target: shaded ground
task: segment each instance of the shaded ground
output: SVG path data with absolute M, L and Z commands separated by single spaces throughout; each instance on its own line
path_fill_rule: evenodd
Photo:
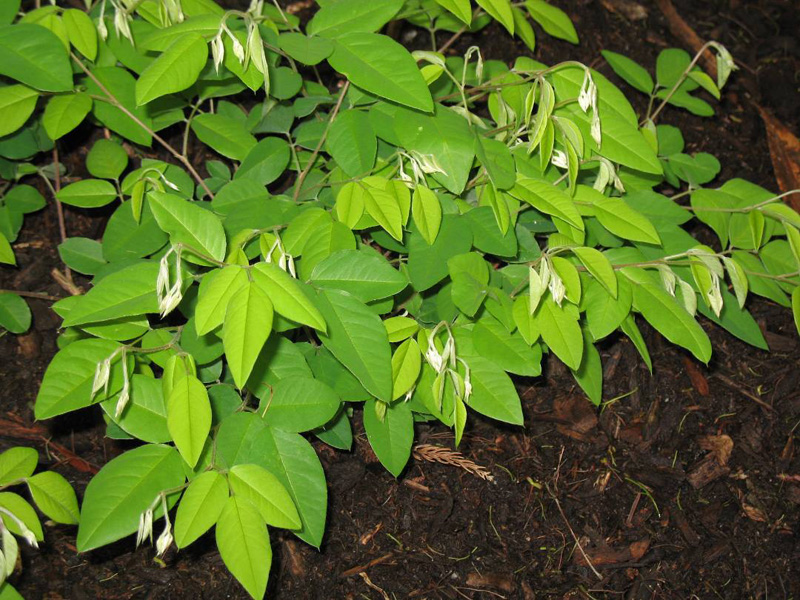
M 787 598 L 800 596 L 800 460 L 795 456 L 794 433 L 800 421 L 800 346 L 789 312 L 758 301 L 750 306 L 765 331 L 773 353 L 756 351 L 706 323 L 716 352 L 708 369 L 645 328 L 656 372 L 651 377 L 630 343 L 612 340 L 601 349 L 606 370 L 605 400 L 620 397 L 598 413 L 586 402 L 567 371 L 551 360 L 542 379 L 518 379 L 528 428 L 503 427 L 473 415 L 460 450 L 467 458 L 493 472 L 492 484 L 459 467 L 414 460 L 398 482 L 377 463 L 361 430 L 351 455 L 317 445 L 330 487 L 329 524 L 321 553 L 279 533 L 273 540 L 275 559 L 268 596 L 274 598 L 514 598 Z M 774 181 L 762 123 L 752 103 L 765 105 L 797 133 L 800 120 L 798 15 L 789 1 L 731 2 L 675 2 L 678 10 L 703 38 L 712 37 L 726 44 L 743 65 L 718 108 L 719 118 L 705 120 L 667 109 L 662 122 L 680 125 L 687 140 L 687 150 L 713 152 L 723 164 L 723 178 L 744 177 L 774 190 Z M 23 573 L 12 580 L 27 598 L 244 598 L 209 541 L 180 554 L 169 552 L 165 568 L 153 561 L 153 549 L 134 551 L 132 538 L 87 555 L 76 555 L 70 528 L 46 527 L 46 542 L 38 552 L 23 548 Z M 103 437 L 102 420 L 92 410 L 41 425 L 33 424 L 32 405 L 45 366 L 54 353 L 57 321 L 45 302 L 33 301 L 34 331 L 25 337 L 0 337 L 1 374 L 0 448 L 32 442 L 45 457 L 48 437 L 97 468 L 125 448 Z M 602 48 L 622 52 L 650 67 L 663 47 L 678 46 L 657 8 L 648 4 L 649 18 L 632 23 L 605 8 L 605 2 L 559 1 L 574 18 L 583 43 L 577 48 L 539 34 L 536 57 L 546 62 L 569 58 L 592 62 L 607 75 L 611 71 L 597 59 Z M 56 210 L 50 208 L 27 219 L 18 254 L 21 269 L 0 271 L 0 287 L 65 294 L 52 280 L 49 270 L 58 266 Z M 527 51 L 493 26 L 479 36 L 459 41 L 458 48 L 478 43 L 488 58 L 508 60 Z M 86 464 L 55 452 L 41 466 L 54 466 L 82 492 L 89 478 Z M 71 235 L 97 236 L 103 220 L 70 210 L 66 221 Z M 419 443 L 452 446 L 452 439 L 441 427 L 419 428 Z M 65 162 L 80 173 L 85 150 L 65 151 Z

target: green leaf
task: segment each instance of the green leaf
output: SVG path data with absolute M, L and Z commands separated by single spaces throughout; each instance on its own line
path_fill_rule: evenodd
M 792 292 L 791 299 L 791 304 L 793 316 L 794 321 L 799 335 L 800 333 L 800 287 L 795 287 Z
M 511 4 L 509 0 L 476 0 L 477 4 L 496 20 L 501 23 L 512 36 L 514 35 L 514 18 Z
M 65 9 L 62 14 L 62 20 L 71 44 L 84 56 L 94 62 L 97 55 L 98 46 L 97 31 L 94 24 L 89 16 L 84 11 L 77 9 Z
M 29 329 L 31 322 L 31 312 L 26 302 L 19 296 L 12 292 L 2 292 L 0 295 L 0 326 L 12 333 L 21 334 Z
M 712 349 L 708 337 L 702 328 L 675 299 L 660 288 L 649 275 L 641 269 L 627 267 L 622 269 L 623 274 L 630 279 L 633 284 L 633 298 L 634 308 L 640 312 L 648 322 L 671 342 L 687 349 L 697 358 L 706 364 L 710 360 Z
M 318 287 L 344 290 L 364 302 L 368 302 L 396 295 L 408 285 L 406 277 L 396 269 L 381 255 L 371 251 L 349 250 L 340 250 L 318 263 L 308 280 Z
M 579 313 L 573 305 L 565 304 L 560 307 L 548 296 L 541 301 L 535 316 L 535 323 L 549 349 L 571 369 L 579 369 L 583 353 L 583 337 L 578 321 Z
M 621 54 L 604 49 L 601 53 L 615 72 L 618 75 L 630 85 L 636 89 L 646 94 L 652 93 L 654 89 L 654 82 L 647 70 L 637 63 L 629 58 Z
M 170 446 L 149 444 L 128 451 L 107 463 L 91 481 L 85 491 L 77 537 L 78 552 L 85 552 L 121 539 L 137 530 L 140 515 L 144 512 L 161 492 L 181 486 L 185 480 L 182 462 L 179 453 Z M 156 513 L 156 519 L 160 514 L 160 507 Z
M 549 183 L 537 180 L 521 177 L 509 192 L 513 196 L 530 204 L 540 212 L 557 217 L 565 221 L 581 231 L 585 229 L 580 214 L 569 196 Z
M 415 290 L 421 292 L 431 288 L 438 283 L 448 275 L 448 260 L 454 256 L 467 252 L 471 248 L 472 242 L 471 228 L 465 228 L 460 225 L 462 217 L 451 215 L 445 215 L 442 220 L 439 234 L 432 245 L 428 244 L 419 233 L 411 233 L 408 237 L 408 267 L 409 277 Z
M 192 120 L 191 128 L 200 141 L 209 146 L 221 155 L 241 162 L 256 145 L 256 139 L 246 128 L 243 122 L 216 114 L 206 113 L 197 116 Z
M 351 177 L 359 177 L 368 173 L 374 167 L 377 150 L 377 138 L 372 128 L 367 112 L 353 109 L 340 112 L 330 126 L 326 141 L 326 149 L 345 173 Z
M 91 175 L 98 178 L 105 179 L 118 179 L 128 164 L 128 156 L 121 145 L 111 140 L 104 139 L 100 139 L 95 142 L 86 158 L 86 166 Z
M 178 380 L 174 385 L 167 400 L 167 425 L 177 448 L 190 468 L 194 468 L 201 454 L 210 430 L 212 417 L 210 403 L 206 388 L 200 380 L 193 376 L 188 375 Z
M 464 191 L 475 155 L 476 139 L 466 119 L 449 109 L 437 104 L 432 115 L 401 109 L 397 110 L 394 123 L 395 132 L 404 147 L 420 154 L 425 159 L 437 166 L 442 172 L 434 172 L 431 177 L 439 182 L 451 193 L 458 195 Z
M 244 387 L 260 352 L 271 332 L 273 319 L 273 304 L 258 284 L 248 281 L 246 286 L 241 287 L 230 299 L 225 314 L 222 337 L 228 366 L 236 384 L 240 389 Z
M 51 471 L 46 471 L 28 478 L 27 483 L 32 497 L 38 508 L 48 517 L 57 523 L 68 524 L 77 524 L 79 520 L 79 508 L 75 492 L 66 479 L 59 474 Z
M 155 218 L 160 228 L 170 235 L 171 243 L 176 244 L 182 244 L 217 261 L 224 261 L 226 249 L 226 237 L 221 221 L 210 211 L 203 209 L 189 201 L 174 194 L 152 191 L 147 194 L 148 202 L 152 209 Z M 193 253 L 185 252 L 184 257 Z M 200 264 L 207 264 L 201 259 Z
M 84 295 L 79 300 L 64 320 L 64 326 L 68 327 L 150 313 L 155 313 L 159 311 L 156 289 L 156 282 L 159 266 L 156 262 L 140 262 L 124 268 L 105 277 Z
M 333 45 L 330 40 L 320 37 L 309 37 L 297 32 L 287 32 L 280 34 L 278 41 L 278 47 L 292 58 L 306 65 L 315 65 L 330 56 L 333 50 Z
M 103 234 L 103 257 L 110 262 L 140 258 L 156 252 L 168 242 L 168 235 L 160 229 L 150 208 L 149 203 L 145 204 L 139 222 L 134 217 L 130 205 L 126 203 L 118 206 L 110 218 Z
M 365 211 L 386 231 L 397 241 L 402 241 L 403 233 L 403 212 L 396 196 L 387 189 L 369 183 L 385 184 L 388 186 L 393 184 L 376 177 L 357 182 L 355 184 L 361 187 Z
M 198 294 L 199 299 L 195 309 L 195 328 L 198 335 L 205 335 L 223 323 L 227 307 L 232 296 L 248 283 L 247 275 L 245 270 L 238 266 L 230 266 L 212 271 L 204 276 Z
M 23 598 L 11 584 L 5 581 L 0 587 L 0 600 L 24 600 Z
M 578 258 L 590 274 L 611 294 L 612 298 L 616 299 L 618 286 L 617 281 L 617 277 L 611 264 L 604 254 L 595 248 L 585 247 L 576 247 L 571 250 Z
M 483 357 L 495 363 L 505 371 L 519 375 L 535 377 L 541 375 L 541 350 L 538 345 L 532 348 L 520 335 L 509 335 L 507 330 L 498 321 L 491 319 L 484 319 L 477 323 L 473 330 L 472 337 L 475 351 Z
M 470 367 L 472 394 L 468 400 L 468 406 L 478 412 L 491 418 L 515 425 L 523 425 L 522 407 L 519 396 L 511 379 L 502 369 L 493 362 L 482 357 L 469 355 L 465 358 Z
M 152 443 L 164 443 L 172 440 L 167 423 L 167 410 L 161 381 L 150 376 L 134 373 L 131 378 L 131 399 L 119 418 L 114 419 L 116 408 L 117 399 L 113 397 L 101 403 L 104 411 L 124 431 L 135 438 Z M 149 354 L 150 359 L 155 355 Z
M 580 368 L 573 371 L 573 375 L 578 383 L 595 406 L 600 405 L 602 398 L 603 376 L 603 370 L 600 355 L 594 344 L 592 339 L 588 332 L 584 330 L 584 350 Z
M 383 419 L 379 419 L 376 413 L 376 400 L 370 399 L 364 404 L 363 413 L 364 427 L 371 446 L 383 466 L 396 477 L 399 477 L 410 457 L 414 436 L 414 422 L 412 413 L 406 402 L 399 402 L 387 407 Z
M 679 80 L 691 61 L 689 54 L 685 50 L 674 48 L 668 48 L 661 51 L 657 57 L 656 76 L 659 86 L 666 88 L 672 88 Z
M 58 246 L 59 255 L 62 261 L 72 269 L 80 273 L 88 275 L 94 275 L 107 263 L 103 257 L 102 243 L 88 238 L 78 237 L 72 237 L 67 239 Z
M 4 234 L 0 231 L 0 263 L 12 265 L 16 265 L 16 258 L 10 243 Z
M 49 418 L 87 406 L 92 403 L 91 392 L 97 364 L 108 358 L 121 346 L 116 342 L 98 339 L 87 339 L 73 342 L 58 352 L 48 366 L 35 402 L 35 415 L 37 419 Z M 119 354 L 112 363 L 111 375 L 109 381 L 108 394 L 112 395 L 120 390 L 123 384 Z
M 27 447 L 12 447 L 0 454 L 0 485 L 6 485 L 17 480 L 31 476 L 35 470 L 38 463 L 38 453 L 35 449 Z
M 455 16 L 465 24 L 470 26 L 472 19 L 472 9 L 470 4 L 470 0 L 436 0 L 436 3 L 443 7 Z
M 275 310 L 282 316 L 293 321 L 312 327 L 322 332 L 326 331 L 326 321 L 318 308 L 308 298 L 303 292 L 298 282 L 287 273 L 272 263 L 258 263 L 250 270 L 253 281 L 271 300 Z
M 232 467 L 229 472 L 229 479 L 231 487 L 235 495 L 245 498 L 252 502 L 268 525 L 289 529 L 300 529 L 302 526 L 300 518 L 291 496 L 277 477 L 267 470 L 257 464 L 240 464 Z
M 117 197 L 117 192 L 113 185 L 109 182 L 97 179 L 86 179 L 68 185 L 61 189 L 56 195 L 59 201 L 69 205 L 84 208 L 94 208 L 104 206 L 114 201 Z
M 222 559 L 226 566 L 253 599 L 258 600 L 262 599 L 265 593 L 272 560 L 272 552 L 267 528 L 259 512 L 251 502 L 245 498 L 233 495 L 227 500 L 217 522 L 215 532 L 217 545 Z
M 586 312 L 586 322 L 594 340 L 599 340 L 607 336 L 619 327 L 630 312 L 632 301 L 632 292 L 631 285 L 625 277 L 618 279 L 616 299 L 612 296 L 607 289 L 596 280 L 586 282 L 584 294 L 582 300 L 582 307 Z
M 0 55 L 4 56 L 0 64 L 0 74 L 42 91 L 55 92 L 71 91 L 73 86 L 72 71 L 66 49 L 59 38 L 52 32 L 41 25 L 22 23 L 0 26 Z
M 186 547 L 215 525 L 229 497 L 228 485 L 224 477 L 215 470 L 202 473 L 193 479 L 180 501 L 175 518 L 175 541 L 178 548 Z
M 602 225 L 612 233 L 625 239 L 653 244 L 660 244 L 661 240 L 655 228 L 647 218 L 630 207 L 620 198 L 606 197 L 600 199 L 599 195 L 595 200 L 593 196 L 593 206 L 596 216 Z
M 315 451 L 308 441 L 299 434 L 287 432 L 267 427 L 260 436 L 260 464 L 278 478 L 289 493 L 298 512 L 302 523 L 302 529 L 294 532 L 298 537 L 313 546 L 319 548 L 324 532 L 327 504 L 327 490 L 324 472 Z
M 262 415 L 266 422 L 271 426 L 289 432 L 304 432 L 323 426 L 335 416 L 340 407 L 340 399 L 331 387 L 322 382 L 307 376 L 292 376 L 281 379 L 274 387 L 271 394 L 263 404 Z
M 9 492 L 0 492 L 0 507 L 4 508 L 20 519 L 29 530 L 33 532 L 35 539 L 40 542 L 43 541 L 43 530 L 39 519 L 34 509 L 27 501 L 17 494 Z M 4 525 L 12 533 L 18 535 L 22 535 L 22 529 L 17 522 L 4 513 L 0 513 Z
M 273 137 L 266 137 L 258 142 L 247 154 L 234 176 L 234 180 L 246 179 L 255 181 L 258 185 L 265 186 L 273 182 L 281 176 L 289 163 L 291 151 L 287 142 L 281 138 Z
M 551 35 L 575 44 L 579 43 L 578 35 L 569 17 L 560 9 L 542 0 L 526 0 L 525 4 L 532 18 L 541 25 L 544 30 Z
M 442 210 L 441 205 L 435 193 L 423 185 L 416 185 L 412 197 L 412 216 L 415 224 L 420 234 L 429 245 L 433 245 L 439 232 L 442 219 Z
M 205 39 L 197 33 L 187 33 L 174 41 L 159 57 L 149 64 L 141 74 L 136 83 L 136 103 L 140 106 L 148 103 L 162 96 L 179 92 L 188 88 L 196 82 L 207 60 L 208 50 Z
M 416 383 L 420 373 L 421 365 L 421 355 L 419 347 L 416 341 L 412 338 L 404 341 L 395 351 L 392 357 L 393 385 L 392 398 L 397 399 L 404 395 L 412 389 Z
M 651 373 L 652 373 L 652 363 L 645 341 L 637 325 L 633 314 L 629 314 L 624 320 L 620 328 L 628 337 L 634 345 Z
M 28 119 L 35 109 L 39 94 L 40 93 L 24 85 L 11 85 L 0 88 L 0 137 L 5 136 L 18 130 Z
M 389 37 L 373 33 L 351 32 L 337 38 L 334 45 L 334 50 L 328 61 L 332 68 L 345 76 L 354 84 L 383 98 L 426 112 L 432 112 L 434 105 L 430 92 L 413 58 L 405 48 Z
M 6 25 L 12 23 L 20 12 L 21 0 L 7 0 L 0 4 L 0 25 Z M 3 600 L 8 600 L 4 598 Z
M 49 137 L 54 140 L 59 139 L 77 127 L 91 110 L 93 102 L 89 95 L 84 93 L 70 93 L 72 94 L 56 95 L 50 98 L 43 113 L 42 123 Z
M 148 110 L 144 107 L 138 107 L 135 102 L 135 92 L 136 80 L 127 70 L 119 67 L 98 67 L 91 70 L 96 79 L 112 94 L 125 110 L 118 108 L 115 104 L 105 100 L 99 100 L 93 103 L 93 115 L 105 126 L 122 136 L 136 143 L 148 146 L 152 143 L 152 135 L 128 115 L 131 114 L 147 127 L 152 129 L 153 123 Z M 90 77 L 84 80 L 87 92 L 91 95 L 106 99 L 108 95 Z
M 473 245 L 483 252 L 497 256 L 506 257 L 513 257 L 517 255 L 518 249 L 517 238 L 513 230 L 502 233 L 492 208 L 485 206 L 478 206 L 469 211 L 465 215 L 473 231 Z M 501 197 L 498 201 L 506 203 Z
M 323 344 L 361 383 L 369 392 L 378 398 L 387 402 L 391 400 L 392 385 L 391 352 L 386 331 L 379 317 L 361 301 L 345 292 L 337 290 L 320 290 L 317 296 L 319 308 L 327 324 L 327 333 L 319 336 Z
M 327 3 L 315 14 L 313 19 L 309 22 L 307 30 L 309 35 L 318 35 L 329 38 L 336 38 L 348 33 L 357 32 L 374 32 L 379 30 L 398 13 L 403 4 L 403 0 L 382 0 L 381 2 L 369 3 L 362 0 L 339 0 L 333 3 Z

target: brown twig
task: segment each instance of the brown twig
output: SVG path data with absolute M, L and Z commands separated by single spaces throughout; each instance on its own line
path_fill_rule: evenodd
M 37 425 L 27 426 L 22 423 L 16 415 L 8 413 L 12 419 L 0 419 L 0 430 L 4 437 L 31 440 L 43 443 L 46 449 L 61 461 L 68 464 L 79 471 L 94 474 L 100 471 L 98 467 L 82 458 L 64 446 L 48 439 L 47 430 Z
M 26 297 L 31 298 L 51 301 L 55 302 L 62 298 L 55 296 L 42 292 L 21 291 L 9 289 L 0 289 L 0 294 L 5 293 L 12 293 L 22 297 Z
M 713 375 L 724 384 L 740 393 L 747 398 L 755 402 L 769 412 L 773 411 L 773 407 L 753 394 L 745 390 L 735 382 L 720 374 Z
M 293 200 L 297 202 L 303 183 L 314 164 L 319 153 L 326 139 L 327 135 L 334 120 L 340 109 L 350 84 L 347 80 L 340 90 L 340 94 L 336 104 L 333 109 L 329 118 L 325 129 L 306 166 L 297 178 L 293 195 Z
M 57 142 L 55 141 L 52 153 L 53 158 L 54 178 L 54 198 L 56 205 L 59 229 L 62 242 L 66 241 L 67 237 L 65 218 L 62 204 L 57 195 L 61 190 L 61 184 L 60 165 Z M 63 276 L 71 285 L 73 282 L 71 269 L 65 263 Z
M 143 122 L 134 114 L 123 105 L 99 80 L 84 64 L 74 53 L 70 52 L 71 57 L 79 67 L 98 87 L 112 105 L 121 111 L 143 129 L 165 149 L 184 165 L 193 177 L 203 189 L 210 199 L 214 199 L 214 195 L 203 179 L 195 169 L 187 157 L 183 155 Z
M 455 466 L 464 470 L 473 475 L 490 482 L 494 482 L 494 478 L 490 471 L 484 467 L 467 458 L 459 452 L 444 447 L 428 444 L 418 444 L 413 449 L 413 454 L 415 459 Z
M 603 577 L 594 566 L 582 546 L 579 540 L 571 526 L 555 494 L 550 489 L 549 485 L 546 485 L 546 489 L 554 502 L 574 541 L 579 551 L 590 568 L 600 581 Z
M 382 556 L 371 561 L 365 565 L 357 566 L 347 570 L 342 573 L 341 577 L 347 577 L 359 574 L 366 571 L 370 567 L 386 562 L 394 557 L 394 553 L 389 553 Z

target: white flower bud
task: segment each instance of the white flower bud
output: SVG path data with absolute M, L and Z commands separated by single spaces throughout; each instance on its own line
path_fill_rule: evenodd
M 216 74 L 218 74 L 220 65 L 223 63 L 225 52 L 225 48 L 220 34 L 212 38 L 211 44 L 212 56 Z
M 568 159 L 566 154 L 562 150 L 555 149 L 552 153 L 551 161 L 554 166 L 561 168 L 568 168 Z
M 171 532 L 171 523 L 167 520 L 163 531 L 156 541 L 157 556 L 161 557 L 165 554 L 167 550 L 173 541 L 173 536 Z

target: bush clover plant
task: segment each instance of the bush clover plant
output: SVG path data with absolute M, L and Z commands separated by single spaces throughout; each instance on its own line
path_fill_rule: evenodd
M 667 103 L 703 115 L 714 112 L 698 92 L 717 97 L 735 64 L 723 46 L 709 44 L 719 57 L 716 82 L 681 50 L 666 50 L 658 57 L 656 79 L 633 61 L 608 51 L 604 56 L 618 75 L 651 98 L 641 120 L 621 91 L 602 74 L 572 60 L 549 66 L 522 56 L 511 65 L 484 59 L 476 46 L 457 57 L 443 54 L 463 32 L 477 30 L 494 20 L 533 49 L 534 27 L 577 44 L 576 32 L 564 12 L 541 0 L 513 3 L 508 0 L 318 0 L 319 9 L 304 28 L 278 5 L 255 0 L 247 10 L 224 10 L 212 0 L 100 0 L 83 11 L 51 4 L 21 15 L 11 1 L 0 12 L 0 73 L 8 84 L 0 90 L 2 176 L 9 182 L 60 174 L 58 163 L 35 167 L 27 162 L 84 122 L 109 132 L 93 144 L 85 163 L 91 178 L 71 182 L 56 192 L 60 203 L 83 208 L 114 207 L 101 241 L 68 237 L 59 249 L 66 266 L 92 278 L 90 291 L 54 303 L 64 327 L 35 403 L 36 418 L 47 419 L 99 403 L 111 438 L 143 442 L 110 461 L 88 484 L 81 509 L 77 546 L 83 553 L 137 532 L 137 544 L 156 537 L 157 552 L 186 547 L 212 528 L 222 560 L 253 598 L 265 595 L 271 558 L 269 527 L 286 528 L 315 548 L 323 542 L 328 488 L 311 439 L 345 450 L 352 446 L 351 418 L 361 418 L 370 444 L 386 470 L 399 477 L 410 457 L 416 421 L 438 421 L 453 429 L 457 446 L 473 413 L 520 426 L 524 419 L 512 375 L 537 377 L 544 355 L 554 355 L 567 366 L 592 403 L 602 402 L 602 364 L 596 343 L 620 330 L 652 368 L 639 324 L 642 320 L 706 364 L 713 350 L 697 313 L 752 345 L 767 348 L 760 329 L 744 306 L 750 292 L 799 311 L 800 217 L 771 192 L 738 178 L 709 188 L 721 166 L 708 154 L 687 155 L 679 129 L 656 123 Z M 43 207 L 42 197 L 23 182 L 3 189 L 3 260 L 25 213 Z M 394 19 L 429 32 L 434 48 L 411 52 L 380 30 Z M 719 238 L 715 249 L 694 239 L 693 220 L 706 224 Z M 436 48 L 437 31 L 453 32 L 445 46 Z

